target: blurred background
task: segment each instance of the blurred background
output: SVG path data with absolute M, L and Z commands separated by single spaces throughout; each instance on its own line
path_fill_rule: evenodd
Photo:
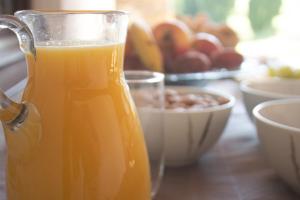
M 300 16 L 299 8 L 300 4 L 299 0 L 198 0 L 50 0 L 0 0 L 0 13 L 11 14 L 16 10 L 25 9 L 86 9 L 90 10 L 107 9 L 122 9 L 130 12 L 132 16 L 141 16 L 149 23 L 154 24 L 171 17 L 178 16 L 189 16 L 200 19 L 206 17 L 214 23 L 225 23 L 235 30 L 240 39 L 237 49 L 247 57 L 258 57 L 279 58 L 289 63 L 299 65 L 298 53 L 300 49 L 300 27 L 297 22 Z M 151 9 L 148 8 L 151 4 Z

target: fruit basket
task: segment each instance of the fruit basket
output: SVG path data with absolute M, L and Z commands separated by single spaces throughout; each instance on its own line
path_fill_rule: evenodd
M 164 72 L 166 76 L 166 83 L 170 85 L 202 84 L 210 80 L 229 78 L 236 76 L 239 72 L 241 66 L 244 61 L 244 57 L 234 49 L 239 40 L 236 33 L 230 27 L 225 24 L 215 24 L 209 21 L 205 23 L 202 18 L 202 27 L 201 31 L 192 29 L 191 25 L 183 20 L 179 19 L 173 19 L 160 22 L 151 28 L 144 20 L 134 20 L 129 27 L 125 50 L 125 70 L 147 70 Z

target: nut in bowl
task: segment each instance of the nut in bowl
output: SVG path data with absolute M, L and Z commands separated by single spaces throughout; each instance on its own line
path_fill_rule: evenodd
M 215 144 L 221 135 L 228 119 L 232 108 L 235 102 L 234 97 L 216 92 L 209 91 L 200 89 L 196 87 L 167 87 L 165 94 L 164 122 L 165 148 L 165 161 L 167 166 L 183 166 L 196 162 L 200 155 L 207 151 L 211 147 Z M 147 118 L 153 122 L 152 125 L 146 128 L 144 132 L 155 132 L 158 111 L 149 107 L 146 107 L 138 110 L 141 118 Z M 153 134 L 153 142 L 155 139 L 155 134 Z M 155 146 L 155 142 L 151 145 Z
M 284 100 L 276 100 L 263 103 L 258 105 L 253 111 L 255 118 L 258 136 L 266 157 L 270 164 L 281 177 L 286 182 L 297 192 L 300 193 L 300 173 L 299 175 L 300 160 L 300 99 L 286 99 Z

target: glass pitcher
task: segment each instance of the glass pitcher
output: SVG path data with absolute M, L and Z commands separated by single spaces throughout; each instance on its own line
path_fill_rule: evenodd
M 13 16 L 0 16 L 0 29 L 7 28 L 13 31 L 18 37 L 21 48 L 25 54 L 28 67 L 28 81 L 22 97 L 22 103 L 17 103 L 10 100 L 0 90 L 0 118 L 4 127 L 7 146 L 8 150 L 7 163 L 6 183 L 8 200 L 150 200 L 150 180 L 148 160 L 144 143 L 144 139 L 133 103 L 123 76 L 123 54 L 127 28 L 127 15 L 118 11 L 91 11 L 87 12 L 71 11 L 54 12 L 50 11 L 19 11 Z

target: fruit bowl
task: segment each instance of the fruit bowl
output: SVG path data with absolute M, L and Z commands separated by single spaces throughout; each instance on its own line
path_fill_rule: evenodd
M 125 46 L 125 57 L 124 66 L 125 70 L 146 70 L 164 72 L 166 76 L 166 83 L 169 85 L 195 85 L 203 84 L 209 80 L 229 78 L 235 77 L 239 73 L 240 68 L 244 61 L 244 57 L 235 49 L 238 39 L 234 43 L 230 43 L 226 40 L 216 31 L 211 32 L 207 31 L 193 32 L 189 26 L 183 21 L 174 19 L 172 20 L 166 20 L 152 27 L 142 20 L 133 21 L 129 27 L 128 34 Z M 233 30 L 226 26 L 220 26 L 220 33 L 225 27 L 226 33 L 230 32 L 232 36 L 238 37 Z
M 168 73 L 170 74 L 165 74 L 165 83 L 168 85 L 196 85 L 200 86 L 205 84 L 210 81 L 224 79 L 231 79 L 247 77 L 251 77 L 265 74 L 266 67 L 260 63 L 257 59 L 246 58 L 238 68 L 230 70 L 225 68 L 220 68 L 205 72 L 188 73 L 174 74 Z
M 168 85 L 204 85 L 209 81 L 222 79 L 226 79 L 233 78 L 237 76 L 241 73 L 241 69 L 231 70 L 224 69 L 220 69 L 218 70 L 203 72 L 190 73 L 174 74 L 166 74 L 165 77 L 165 83 Z

